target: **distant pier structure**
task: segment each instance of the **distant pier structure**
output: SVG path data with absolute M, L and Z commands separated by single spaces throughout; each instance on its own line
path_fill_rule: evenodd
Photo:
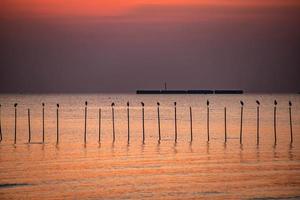
M 136 94 L 242 94 L 245 92 L 242 90 L 232 90 L 234 89 L 228 90 L 209 90 L 205 89 L 189 90 L 168 90 L 165 84 L 165 89 L 163 90 L 136 90 Z

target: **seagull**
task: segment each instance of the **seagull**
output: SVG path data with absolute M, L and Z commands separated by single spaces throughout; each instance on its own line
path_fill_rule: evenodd
M 85 103 L 86 107 L 88 103 L 86 100 Z
M 18 104 L 16 103 L 15 102 L 14 107 L 17 107 Z
M 127 106 L 129 107 L 129 102 L 127 102 Z
M 112 107 L 116 105 L 115 104 L 114 101 L 111 105 Z
M 242 101 L 240 101 L 240 103 L 243 107 L 244 106 L 244 102 Z
M 177 102 L 174 102 L 174 106 L 178 105 L 177 104 Z
M 157 106 L 160 106 L 160 104 L 161 103 L 157 102 Z
M 257 105 L 260 105 L 260 103 L 257 99 L 256 101 Z
M 292 106 L 292 102 L 290 100 L 289 102 L 289 106 Z
M 210 103 L 207 99 L 207 106 L 209 106 L 209 102 Z
M 141 103 L 141 104 L 144 108 L 144 103 L 142 102 Z
M 274 105 L 276 106 L 277 105 L 277 101 L 275 99 L 274 101 Z

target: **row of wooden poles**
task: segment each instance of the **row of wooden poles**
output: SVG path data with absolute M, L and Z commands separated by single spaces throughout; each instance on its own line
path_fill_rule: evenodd
M 277 130 L 276 132 L 277 124 L 277 102 L 275 99 L 274 104 L 274 144 L 277 144 Z M 241 106 L 240 115 L 240 144 L 242 144 L 243 136 L 243 111 L 244 105 L 243 101 L 240 101 Z M 260 138 L 259 134 L 260 120 L 260 102 L 256 99 L 257 109 L 257 144 L 259 144 L 259 140 Z M 141 101 L 142 109 L 142 142 L 145 143 L 145 109 L 144 111 L 145 104 Z M 160 110 L 160 104 L 158 101 L 157 103 L 158 142 L 162 141 L 161 140 L 161 133 Z M 210 142 L 210 116 L 209 118 L 210 110 L 210 103 L 207 99 L 207 141 Z M 42 103 L 42 142 L 45 143 L 45 105 L 46 104 Z M 176 143 L 177 141 L 177 104 L 178 103 L 174 102 L 174 139 Z M 289 100 L 289 110 L 290 132 L 290 143 L 293 143 L 292 114 L 292 104 Z M 114 112 L 115 103 L 111 103 L 112 115 L 112 131 L 113 143 L 115 140 L 115 110 Z M 88 103 L 86 100 L 85 105 L 84 128 L 84 142 L 86 145 L 87 139 L 87 109 Z M 127 120 L 128 124 L 127 128 L 128 132 L 127 141 L 130 142 L 130 106 L 128 101 L 127 104 Z M 17 141 L 17 102 L 14 105 L 15 110 L 14 135 L 14 145 Z M 57 104 L 56 115 L 57 119 L 56 134 L 56 143 L 59 144 L 59 104 Z M 224 142 L 227 143 L 227 114 L 226 107 L 224 107 Z M 193 142 L 193 128 L 192 107 L 189 107 L 190 121 L 190 141 Z M 30 109 L 28 109 L 28 143 L 31 143 L 31 134 Z M 99 134 L 98 141 L 101 142 L 101 108 L 99 108 Z M 1 103 L 0 106 L 0 143 L 3 138 L 2 134 L 1 119 Z

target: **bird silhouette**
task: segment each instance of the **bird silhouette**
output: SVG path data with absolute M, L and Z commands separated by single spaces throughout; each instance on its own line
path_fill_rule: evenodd
M 127 102 L 127 106 L 129 107 L 129 102 Z
M 292 106 L 292 102 L 290 100 L 289 102 L 289 106 Z
M 18 104 L 16 103 L 15 102 L 14 107 L 17 107 Z
M 160 104 L 161 103 L 157 102 L 157 106 L 160 106 Z
M 243 107 L 244 106 L 244 102 L 242 101 L 240 101 L 240 103 Z
M 208 107 L 210 103 L 208 99 L 207 101 L 207 105 Z
M 59 104 L 57 104 L 57 108 L 59 108 Z
M 174 102 L 174 106 L 178 105 L 177 104 L 177 102 Z
M 142 102 L 141 103 L 141 104 L 144 108 L 144 103 Z
M 42 103 L 42 106 L 45 106 L 45 103 Z
M 260 103 L 257 99 L 256 101 L 257 105 L 260 105 Z
M 274 101 L 274 105 L 276 106 L 277 105 L 277 101 L 275 99 Z
M 116 105 L 115 104 L 114 101 L 111 105 L 112 107 Z

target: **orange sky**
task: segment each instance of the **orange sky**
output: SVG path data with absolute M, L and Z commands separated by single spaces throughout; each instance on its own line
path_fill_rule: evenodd
M 2 16 L 10 17 L 35 16 L 109 16 L 117 16 L 129 13 L 133 9 L 137 8 L 144 5 L 180 6 L 199 6 L 203 5 L 216 6 L 279 6 L 300 6 L 300 1 L 296 0 L 254 0 L 250 1 L 240 0 L 169 0 L 100 0 L 44 0 L 1 0 L 0 5 L 0 11 Z

